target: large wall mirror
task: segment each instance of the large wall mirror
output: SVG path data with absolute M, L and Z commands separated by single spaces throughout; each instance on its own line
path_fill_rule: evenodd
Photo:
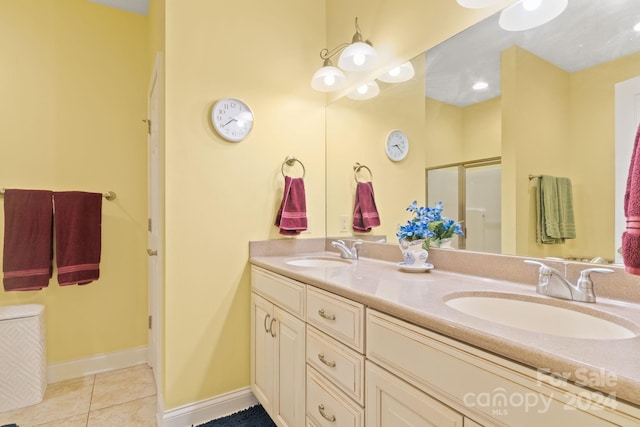
M 386 236 L 387 242 L 396 244 L 396 228 L 410 218 L 405 209 L 414 199 L 423 205 L 427 203 L 425 170 L 486 159 L 499 159 L 500 242 L 487 251 L 514 255 L 589 260 L 599 257 L 614 263 L 619 242 L 622 201 L 631 148 L 639 118 L 637 86 L 629 83 L 640 74 L 640 32 L 633 27 L 640 22 L 640 0 L 570 0 L 567 9 L 558 17 L 542 26 L 525 31 L 509 32 L 500 28 L 496 14 L 411 60 L 416 74 L 411 80 L 401 83 L 378 82 L 381 94 L 367 101 L 341 97 L 327 105 L 327 237 L 344 237 Z M 576 237 L 561 244 L 540 244 L 536 243 L 535 180 L 529 177 L 540 175 L 567 177 L 572 182 Z M 366 233 L 354 233 L 351 227 L 356 184 L 358 180 L 372 182 L 381 225 Z M 409 138 L 409 154 L 402 161 L 392 161 L 385 153 L 385 142 L 390 131 L 401 129 Z M 495 191 L 473 186 L 475 199 L 496 198 Z M 445 205 L 445 215 L 457 219 L 460 213 L 454 199 Z M 370 174 L 354 174 L 355 163 L 367 166 Z M 472 86 L 480 79 L 489 87 L 473 91 Z

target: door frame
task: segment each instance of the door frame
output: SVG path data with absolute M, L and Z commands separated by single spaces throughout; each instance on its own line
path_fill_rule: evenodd
M 157 52 L 148 90 L 148 114 L 147 123 L 148 127 L 147 150 L 147 173 L 148 185 L 147 189 L 148 207 L 148 240 L 147 244 L 148 256 L 148 313 L 149 317 L 148 352 L 149 363 L 152 368 L 159 396 L 161 389 L 161 374 L 163 363 L 163 329 L 164 321 L 163 317 L 164 257 L 164 126 L 163 114 L 164 84 L 163 69 L 164 65 L 162 52 Z

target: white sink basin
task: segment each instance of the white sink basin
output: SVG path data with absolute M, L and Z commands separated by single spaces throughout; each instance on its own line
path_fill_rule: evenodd
M 293 258 L 285 260 L 286 264 L 299 267 L 321 268 L 340 267 L 344 267 L 350 265 L 351 261 L 345 259 L 339 258 L 316 256 L 311 256 L 307 257 L 301 257 Z
M 639 335 L 623 325 L 589 314 L 548 304 L 494 296 L 461 296 L 446 301 L 446 305 L 460 312 L 485 320 L 512 327 L 545 334 L 573 338 L 603 340 L 611 340 L 632 338 Z

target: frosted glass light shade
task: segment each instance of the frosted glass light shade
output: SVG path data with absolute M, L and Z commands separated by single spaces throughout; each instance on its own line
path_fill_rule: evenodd
M 378 80 L 388 83 L 399 83 L 407 81 L 414 77 L 415 71 L 413 65 L 409 62 L 405 62 L 399 66 L 391 69 L 382 75 L 378 77 Z
M 468 8 L 477 9 L 488 7 L 490 7 L 497 4 L 500 0 L 457 0 L 458 4 L 459 4 L 464 7 Z
M 346 77 L 342 71 L 336 67 L 328 65 L 330 66 L 324 66 L 314 73 L 311 83 L 312 88 L 318 91 L 327 92 L 338 90 L 344 87 L 347 81 Z
M 378 57 L 376 50 L 369 44 L 362 42 L 355 42 L 346 47 L 341 54 L 338 61 L 338 66 L 345 71 L 358 71 L 371 69 L 376 64 Z
M 502 10 L 500 15 L 499 22 L 500 27 L 508 31 L 523 31 L 540 26 L 552 20 L 561 14 L 566 8 L 568 4 L 568 0 L 541 0 L 534 2 L 531 0 L 522 0 Z M 538 7 L 531 8 L 538 3 Z
M 348 94 L 347 97 L 351 99 L 358 100 L 363 100 L 373 98 L 379 94 L 379 88 L 378 84 L 374 81 L 369 82 L 364 84 L 360 86 Z

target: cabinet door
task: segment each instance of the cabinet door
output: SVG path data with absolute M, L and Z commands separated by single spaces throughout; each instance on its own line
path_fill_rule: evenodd
M 273 326 L 273 305 L 269 302 L 256 294 L 251 293 L 251 387 L 254 394 L 269 414 L 272 414 L 276 389 L 275 360 L 276 339 L 272 336 L 271 329 Z
M 367 427 L 463 427 L 463 416 L 440 402 L 396 377 L 367 360 L 366 365 L 366 419 Z
M 298 427 L 304 425 L 305 419 L 305 323 L 282 309 L 274 306 L 274 313 L 275 321 L 273 327 L 276 345 L 276 353 L 275 357 L 277 381 L 276 386 L 276 398 L 273 417 L 278 426 Z

